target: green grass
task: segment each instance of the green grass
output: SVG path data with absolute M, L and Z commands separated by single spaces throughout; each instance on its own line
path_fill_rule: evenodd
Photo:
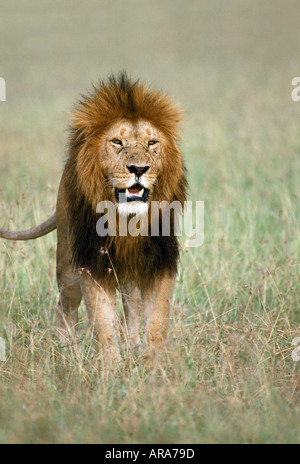
M 60 347 L 57 341 L 54 312 L 57 296 L 55 277 L 55 233 L 28 244 L 0 241 L 0 336 L 6 339 L 7 361 L 0 363 L 0 443 L 299 443 L 300 429 L 299 421 L 300 365 L 292 360 L 292 340 L 300 334 L 299 299 L 300 144 L 299 139 L 300 104 L 291 101 L 291 79 L 299 74 L 298 2 L 293 0 L 239 1 L 235 0 L 221 1 L 114 1 L 60 2 L 60 8 L 49 2 L 3 0 L 1 10 L 5 18 L 0 53 L 0 74 L 7 82 L 7 103 L 0 103 L 0 226 L 24 228 L 45 219 L 55 208 L 56 193 L 62 168 L 67 134 L 65 117 L 76 99 L 94 81 L 122 68 L 167 90 L 187 110 L 182 147 L 189 171 L 190 199 L 205 201 L 205 241 L 203 247 L 182 251 L 167 348 L 155 371 L 129 358 L 110 376 L 103 370 L 101 360 L 94 356 L 91 333 L 82 306 L 80 327 L 81 351 Z

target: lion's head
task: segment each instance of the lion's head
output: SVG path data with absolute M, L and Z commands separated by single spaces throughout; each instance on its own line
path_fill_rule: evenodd
M 185 201 L 185 183 L 182 157 L 176 143 L 178 136 L 178 124 L 181 119 L 181 112 L 170 100 L 168 96 L 155 90 L 148 90 L 145 84 L 130 81 L 123 72 L 118 80 L 111 76 L 107 83 L 101 82 L 91 95 L 84 98 L 77 106 L 72 117 L 73 121 L 70 154 L 71 159 L 76 158 L 77 168 L 80 173 L 83 192 L 92 204 L 106 199 L 119 203 L 121 194 L 125 194 L 128 204 L 126 208 L 123 204 L 119 209 L 126 212 L 134 212 L 142 206 L 144 210 L 151 200 Z
M 94 88 L 92 93 L 81 100 L 76 107 L 72 115 L 72 120 L 69 156 L 65 169 L 64 177 L 66 196 L 66 207 L 69 212 L 75 252 L 75 264 L 86 265 L 82 256 L 88 254 L 90 258 L 102 242 L 95 234 L 97 217 L 96 208 L 99 201 L 110 200 L 116 204 L 118 213 L 122 215 L 143 214 L 150 210 L 152 201 L 184 202 L 186 193 L 186 180 L 182 156 L 177 145 L 178 135 L 178 124 L 182 118 L 180 110 L 164 93 L 147 88 L 145 84 L 131 81 L 124 72 L 119 78 L 111 77 Z M 139 241 L 142 247 L 152 237 L 148 237 L 143 241 Z M 123 253 L 130 247 L 128 237 Z M 175 237 L 170 237 L 176 246 Z M 115 241 L 115 249 L 119 248 Z

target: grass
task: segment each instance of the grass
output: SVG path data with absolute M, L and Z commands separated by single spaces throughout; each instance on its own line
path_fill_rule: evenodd
M 0 225 L 12 228 L 23 228 L 43 220 L 54 210 L 57 188 L 63 163 L 67 124 L 64 118 L 80 92 L 89 87 L 90 82 L 122 68 L 167 89 L 187 110 L 182 147 L 189 171 L 190 199 L 205 201 L 205 241 L 203 247 L 182 251 L 166 351 L 155 371 L 129 358 L 110 377 L 102 368 L 101 360 L 93 357 L 93 342 L 83 306 L 80 321 L 81 350 L 60 347 L 57 341 L 54 312 L 57 296 L 55 277 L 55 233 L 28 244 L 0 241 L 0 335 L 6 340 L 7 360 L 0 363 L 0 443 L 299 443 L 300 429 L 299 421 L 300 365 L 292 360 L 292 340 L 300 334 L 299 250 L 300 188 L 299 105 L 290 99 L 292 77 L 299 75 L 297 37 L 297 2 L 272 0 L 264 2 L 227 0 L 225 9 L 219 0 L 199 2 L 164 1 L 122 3 L 93 2 L 61 2 L 60 11 L 47 1 L 39 3 L 31 0 L 14 9 L 14 1 L 3 0 L 4 46 L 0 48 L 1 76 L 7 79 L 7 103 L 0 103 L 0 166 L 1 178 Z

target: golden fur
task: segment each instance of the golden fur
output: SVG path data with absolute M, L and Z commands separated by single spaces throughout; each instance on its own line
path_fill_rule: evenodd
M 181 117 L 178 107 L 171 102 L 168 96 L 141 83 L 130 81 L 124 72 L 118 78 L 110 77 L 107 82 L 102 82 L 77 104 L 71 118 L 71 129 L 68 155 L 58 194 L 56 220 L 58 238 L 57 257 L 57 275 L 60 297 L 57 311 L 59 326 L 63 336 L 77 324 L 77 311 L 83 295 L 96 336 L 110 353 L 119 356 L 117 329 L 118 322 L 115 311 L 115 289 L 121 288 L 129 337 L 133 345 L 140 343 L 138 322 L 142 306 L 145 310 L 145 341 L 147 346 L 158 348 L 164 343 L 178 260 L 178 245 L 173 222 L 170 236 L 133 236 L 100 237 L 96 232 L 96 225 L 99 218 L 96 209 L 99 202 L 107 200 L 115 204 L 120 214 L 122 209 L 131 208 L 133 212 L 139 204 L 150 215 L 152 201 L 184 202 L 187 182 L 181 154 L 177 145 L 178 127 Z M 124 192 L 133 198 L 130 204 L 123 205 L 119 203 L 119 192 Z M 134 201 L 133 192 L 137 185 L 143 195 L 143 200 Z M 137 178 L 141 183 L 135 184 Z

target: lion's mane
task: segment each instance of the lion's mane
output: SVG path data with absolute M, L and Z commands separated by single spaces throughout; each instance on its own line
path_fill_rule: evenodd
M 166 94 L 149 88 L 138 81 L 132 81 L 123 72 L 118 78 L 111 76 L 106 83 L 101 81 L 89 95 L 83 97 L 73 112 L 68 154 L 63 177 L 65 202 L 69 223 L 74 267 L 88 269 L 95 278 L 112 278 L 116 275 L 120 285 L 133 280 L 139 286 L 151 285 L 154 278 L 167 270 L 172 274 L 176 272 L 179 251 L 177 238 L 171 228 L 171 237 L 154 237 L 148 236 L 128 237 L 99 237 L 96 232 L 96 226 L 99 216 L 96 212 L 96 205 L 101 201 L 111 199 L 102 167 L 96 155 L 102 135 L 111 125 L 120 120 L 128 120 L 134 122 L 141 120 L 148 120 L 163 133 L 166 141 L 163 148 L 165 152 L 165 163 L 161 174 L 157 181 L 155 200 L 180 201 L 182 205 L 185 200 L 187 183 L 181 154 L 177 145 L 179 137 L 178 124 L 182 118 L 181 112 Z M 102 252 L 108 249 L 108 254 Z

